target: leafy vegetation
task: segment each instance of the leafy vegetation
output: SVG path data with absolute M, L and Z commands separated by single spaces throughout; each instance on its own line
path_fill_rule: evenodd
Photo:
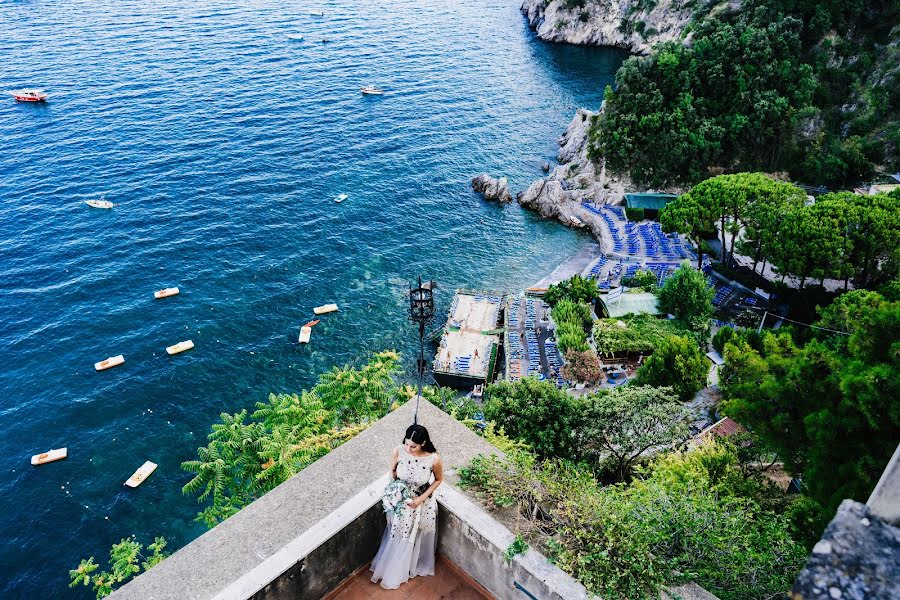
M 599 359 L 596 352 L 592 349 L 580 352 L 571 349 L 566 352 L 565 357 L 566 362 L 562 370 L 563 375 L 567 380 L 577 382 L 583 382 L 589 384 L 597 384 L 601 379 L 602 374 Z
M 581 408 L 577 400 L 547 381 L 539 381 L 529 376 L 514 383 L 503 381 L 486 387 L 485 418 L 493 422 L 511 437 L 523 440 L 539 455 L 544 457 L 569 455 L 573 448 L 573 435 L 581 420 Z
M 221 422 L 212 425 L 208 446 L 198 448 L 198 459 L 183 462 L 182 467 L 195 475 L 183 488 L 184 494 L 198 494 L 198 502 L 210 502 L 197 518 L 211 527 L 226 519 L 257 498 L 286 480 L 345 441 L 353 437 L 387 412 L 397 393 L 394 377 L 399 370 L 399 354 L 384 350 L 374 354 L 369 362 L 360 368 L 335 368 L 322 375 L 314 389 L 296 394 L 272 394 L 266 403 L 257 403 L 255 412 L 249 417 L 246 409 L 234 414 L 221 413 Z
M 709 369 L 709 363 L 698 347 L 695 341 L 687 337 L 669 336 L 662 341 L 650 357 L 646 359 L 639 369 L 634 384 L 670 387 L 683 402 L 693 398 L 697 391 L 705 386 Z
M 694 337 L 695 335 L 686 323 L 676 320 L 660 319 L 652 315 L 644 314 L 640 315 L 627 315 L 619 319 L 600 319 L 594 322 L 593 331 L 593 340 L 598 353 L 605 356 L 640 353 L 645 354 L 653 352 L 668 336 L 675 335 Z
M 634 181 L 648 185 L 694 184 L 716 170 L 790 171 L 794 178 L 837 186 L 869 177 L 879 165 L 889 171 L 898 169 L 900 138 L 897 32 L 891 29 L 900 15 L 900 5 L 884 0 L 871 3 L 798 0 L 749 0 L 736 9 L 718 8 L 704 16 L 700 10 L 691 28 L 691 45 L 674 42 L 659 45 L 650 56 L 628 59 L 616 73 L 616 87 L 605 90 L 605 111 L 591 125 L 591 156 L 604 156 L 610 169 L 629 172 Z
M 603 597 L 634 599 L 658 596 L 661 586 L 692 579 L 724 600 L 773 597 L 786 592 L 806 557 L 805 549 L 791 537 L 792 527 L 787 518 L 765 510 L 759 500 L 773 492 L 761 480 L 744 478 L 734 448 L 710 443 L 690 453 L 672 453 L 658 458 L 631 483 L 601 487 L 588 468 L 559 458 L 540 462 L 535 455 L 523 450 L 508 453 L 506 461 L 495 456 L 479 456 L 460 473 L 464 484 L 482 492 L 486 500 L 500 507 L 515 506 L 557 565 L 581 581 L 589 591 Z
M 798 343 L 788 331 L 763 331 L 755 348 L 741 331 L 726 343 L 724 349 L 725 364 L 719 381 L 726 400 L 724 412 L 749 427 L 781 456 L 790 472 L 802 475 L 805 488 L 810 496 L 832 512 L 843 498 L 866 499 L 888 461 L 900 435 L 900 303 L 888 300 L 873 292 L 861 290 L 844 294 L 831 306 L 823 310 L 820 325 L 849 333 L 842 335 L 820 330 L 805 344 Z
M 726 262 L 732 258 L 736 250 L 752 258 L 754 273 L 759 265 L 762 273 L 769 263 L 780 273 L 797 277 L 802 290 L 808 279 L 836 278 L 845 280 L 845 288 L 851 279 L 859 286 L 876 286 L 892 279 L 900 268 L 900 193 L 861 196 L 849 193 L 826 194 L 807 205 L 805 192 L 790 184 L 776 181 L 759 173 L 740 173 L 714 177 L 701 182 L 666 206 L 661 213 L 660 219 L 664 229 L 680 231 L 696 242 L 709 230 L 720 230 Z M 727 244 L 726 232 L 732 235 Z
M 551 310 L 551 315 L 556 325 L 555 334 L 557 344 L 561 352 L 565 354 L 572 350 L 579 353 L 587 352 L 591 349 L 587 342 L 587 332 L 593 322 L 593 313 L 588 305 L 576 303 L 567 299 L 561 299 Z
M 552 307 L 562 300 L 567 300 L 573 303 L 580 304 L 580 303 L 591 304 L 599 297 L 599 291 L 595 281 L 590 278 L 584 278 L 577 274 L 572 277 L 557 284 L 550 285 L 543 298 L 546 303 Z
M 669 388 L 656 388 L 647 386 L 630 385 L 613 389 L 608 393 L 595 394 L 587 399 L 584 411 L 583 427 L 577 433 L 584 452 L 604 464 L 604 471 L 612 473 L 619 482 L 628 479 L 635 462 L 651 449 L 677 444 L 686 438 L 688 432 L 684 423 L 685 415 L 683 406 Z
M 681 321 L 691 324 L 692 328 L 698 331 L 704 332 L 708 329 L 709 321 L 713 314 L 713 290 L 708 287 L 705 274 L 692 268 L 686 261 L 664 283 L 658 294 L 659 300 L 659 306 L 662 312 L 671 314 Z
M 113 544 L 110 550 L 109 569 L 99 573 L 95 573 L 99 567 L 94 561 L 93 556 L 82 560 L 77 568 L 69 571 L 70 581 L 69 587 L 84 586 L 92 586 L 98 600 L 111 594 L 115 588 L 140 573 L 142 568 L 145 572 L 169 556 L 164 550 L 167 544 L 164 537 L 156 537 L 153 543 L 147 545 L 148 555 L 141 554 L 145 546 L 131 538 L 124 538 L 118 544 Z
M 634 288 L 639 288 L 647 292 L 655 292 L 657 285 L 657 277 L 652 271 L 646 270 L 638 270 L 632 277 L 623 277 L 620 283 L 624 286 Z

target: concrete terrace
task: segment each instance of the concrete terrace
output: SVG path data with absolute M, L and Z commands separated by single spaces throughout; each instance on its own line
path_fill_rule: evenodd
M 417 578 L 399 589 L 406 596 L 388 596 L 351 578 L 365 578 L 366 569 L 376 552 L 386 523 L 380 497 L 386 483 L 390 449 L 400 444 L 405 428 L 412 423 L 416 400 L 408 402 L 304 470 L 112 594 L 111 600 L 317 600 L 331 595 L 338 598 L 456 598 L 446 594 L 455 589 L 465 598 L 493 597 L 503 600 L 527 599 L 521 589 L 542 600 L 588 600 L 587 590 L 532 549 L 508 562 L 503 555 L 516 536 L 457 487 L 456 469 L 468 464 L 479 453 L 499 453 L 494 447 L 426 400 L 419 404 L 419 422 L 426 426 L 445 463 L 446 482 L 435 493 L 439 508 L 438 554 L 443 563 L 435 577 Z

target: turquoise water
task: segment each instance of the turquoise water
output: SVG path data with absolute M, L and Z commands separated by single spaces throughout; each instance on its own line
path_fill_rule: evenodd
M 415 334 L 404 318 L 406 284 L 419 272 L 437 279 L 440 322 L 456 286 L 522 290 L 548 272 L 588 240 L 513 206 L 488 205 L 470 191 L 468 180 L 480 171 L 509 175 L 514 192 L 541 175 L 538 164 L 555 156 L 556 140 L 578 106 L 597 106 L 623 55 L 615 51 L 548 45 L 532 37 L 513 0 L 375 2 L 69 1 L 5 1 L 0 6 L 0 89 L 41 86 L 52 95 L 46 106 L 0 101 L 0 386 L 0 598 L 88 598 L 89 590 L 67 590 L 67 571 L 90 554 L 104 562 L 110 544 L 134 533 L 141 542 L 164 534 L 177 549 L 205 530 L 193 520 L 199 505 L 179 490 L 189 478 L 179 463 L 192 457 L 219 413 L 251 406 L 271 392 L 299 390 L 332 365 L 357 361 L 369 351 L 393 346 L 411 355 Z M 312 306 L 334 301 L 342 308 L 315 328 L 310 346 L 294 345 L 299 326 L 310 318 Z M 34 469 L 28 464 L 31 454 L 62 446 L 69 447 L 69 459 Z M 147 459 L 159 463 L 157 472 L 136 491 L 121 483 Z M 97 374 L 92 363 L 121 352 L 126 365 Z M 197 346 L 192 352 L 169 358 L 163 348 L 189 337 Z M 88 208 L 82 201 L 103 196 L 119 205 L 110 212 Z M 370 82 L 388 90 L 384 97 L 363 97 L 358 87 Z M 182 294 L 155 302 L 152 291 L 177 284 Z M 342 205 L 332 201 L 339 192 L 350 196 Z

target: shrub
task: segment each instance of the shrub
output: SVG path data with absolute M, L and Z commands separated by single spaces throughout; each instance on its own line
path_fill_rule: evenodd
M 569 349 L 565 354 L 566 364 L 563 368 L 562 373 L 567 380 L 594 384 L 600 381 L 601 377 L 601 371 L 598 357 L 595 351 L 591 349 L 584 351 L 580 351 L 573 349 Z
M 642 221 L 645 217 L 645 209 L 638 207 L 628 207 L 625 209 L 625 213 L 628 220 L 633 221 Z
M 581 413 L 580 403 L 548 381 L 541 381 L 527 377 L 514 383 L 504 381 L 488 386 L 486 390 L 487 399 L 484 405 L 485 418 L 496 423 L 507 435 L 523 440 L 531 446 L 538 455 L 545 457 L 570 455 L 574 452 L 573 433 L 580 423 Z
M 643 364 L 638 371 L 635 383 L 639 385 L 665 386 L 672 387 L 682 401 L 687 401 L 693 398 L 697 391 L 705 386 L 709 369 L 707 360 L 700 351 L 695 341 L 685 337 L 671 336 L 666 338 L 647 360 Z

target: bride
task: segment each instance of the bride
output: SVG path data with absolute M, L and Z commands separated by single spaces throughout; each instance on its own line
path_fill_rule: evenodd
M 420 425 L 412 425 L 407 429 L 403 444 L 394 448 L 391 455 L 391 484 L 398 479 L 406 483 L 412 497 L 392 510 L 387 510 L 387 524 L 379 550 L 372 563 L 372 581 L 376 583 L 380 580 L 382 588 L 395 589 L 416 575 L 434 575 L 436 536 L 437 503 L 432 494 L 442 481 L 442 461 L 431 441 L 427 429 Z

